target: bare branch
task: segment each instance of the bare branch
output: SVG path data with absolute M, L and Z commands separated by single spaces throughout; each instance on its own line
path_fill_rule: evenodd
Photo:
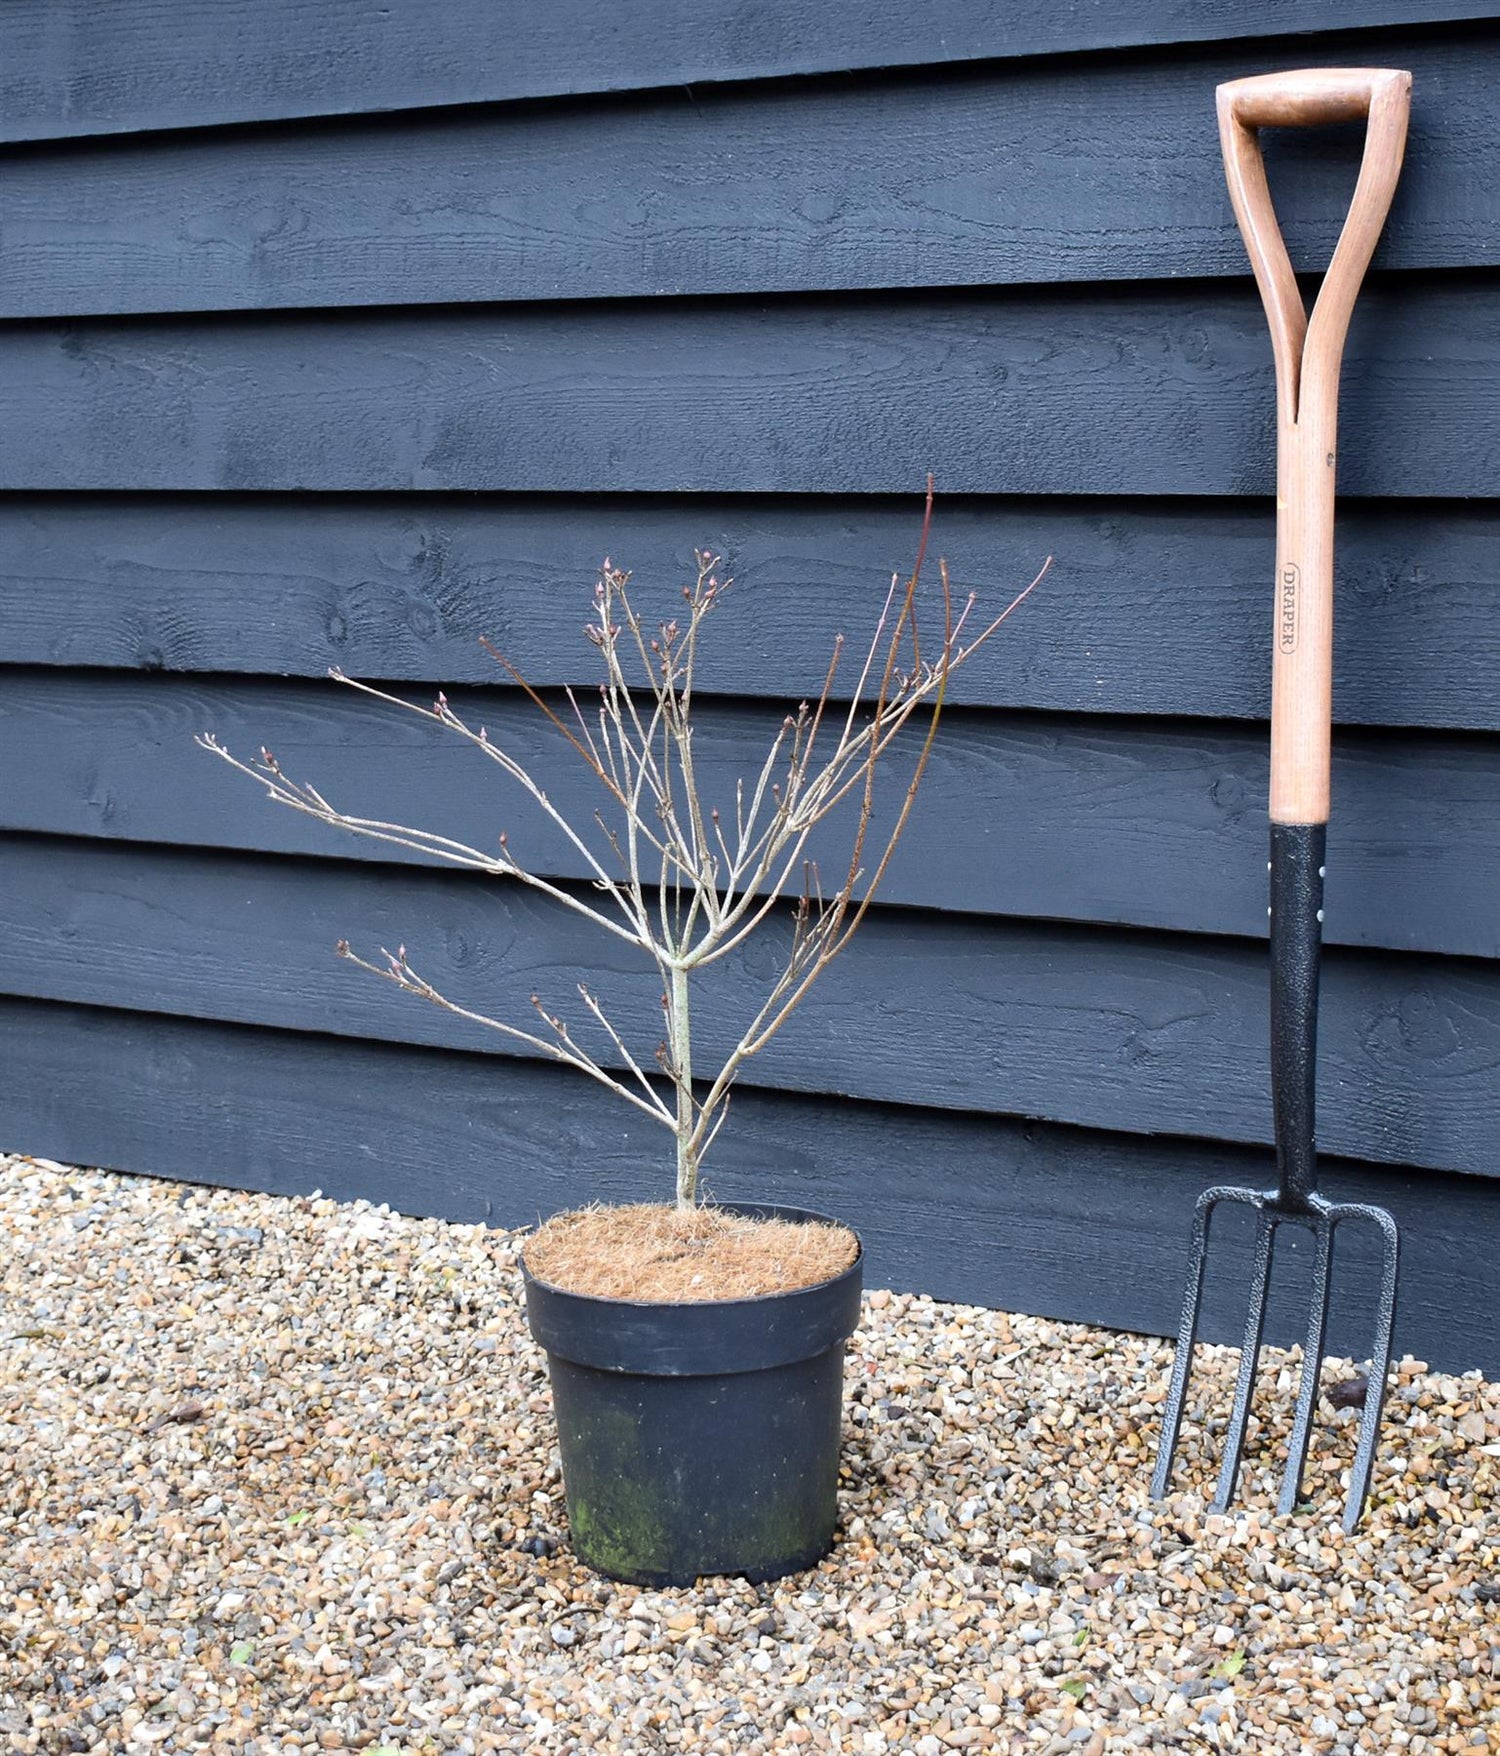
M 664 1120 L 675 1128 L 676 1118 L 631 1054 L 597 999 L 584 983 L 578 983 L 578 991 L 589 1010 L 609 1037 L 625 1064 L 638 1081 Z
M 694 743 L 693 705 L 703 625 L 730 586 L 718 555 L 698 550 L 679 614 L 647 628 L 629 594 L 629 575 L 605 559 L 584 633 L 599 653 L 603 671 L 596 714 L 585 713 L 571 687 L 561 713 L 487 640 L 484 647 L 601 785 L 606 803 L 590 814 L 608 851 L 602 855 L 554 804 L 529 766 L 486 731 L 467 724 L 441 693 L 430 708 L 333 671 L 336 681 L 458 734 L 493 762 L 560 830 L 612 912 L 594 907 L 517 855 L 503 832 L 491 852 L 427 830 L 346 813 L 308 783 L 291 781 L 269 751 L 243 762 L 207 733 L 198 743 L 261 786 L 271 800 L 333 826 L 455 866 L 525 884 L 650 957 L 661 984 L 666 1038 L 654 1058 L 673 1089 L 670 1103 L 585 982 L 577 992 L 608 1047 L 603 1060 L 576 1042 L 565 1019 L 531 996 L 540 1027 L 526 1030 L 449 1001 L 409 965 L 404 946 L 378 966 L 339 946 L 350 961 L 430 1003 L 581 1071 L 671 1130 L 676 1137 L 679 1202 L 696 1199 L 699 1164 L 723 1126 L 731 1087 L 743 1065 L 781 1030 L 866 917 L 908 825 L 929 762 L 953 672 L 977 653 L 1040 582 L 1050 564 L 976 635 L 969 635 L 976 597 L 956 603 L 946 564 L 941 561 L 941 634 L 921 611 L 920 583 L 934 515 L 930 477 L 915 564 L 905 580 L 893 575 L 846 706 L 831 712 L 845 644 L 838 636 L 818 695 L 785 716 L 751 782 L 735 781 L 732 828 L 703 797 Z M 786 955 L 752 1017 L 710 1081 L 694 1085 L 690 974 L 739 950 L 790 894 L 801 873 Z M 808 849 L 813 832 L 851 799 L 853 815 L 841 883 L 827 895 Z M 911 765 L 893 812 L 876 834 L 876 808 L 887 764 L 908 751 Z
M 347 941 L 340 940 L 336 947 L 338 955 L 360 968 L 460 1018 L 484 1026 L 528 1046 L 542 1054 L 584 1072 L 657 1121 L 675 1129 L 677 1119 L 648 1085 L 652 1101 L 648 1102 L 618 1080 L 574 1044 L 562 1022 L 544 1011 L 537 996 L 531 996 L 532 1002 L 553 1031 L 553 1038 L 544 1038 L 449 1000 L 409 965 L 404 945 L 395 954 L 382 946 L 383 967 L 355 954 Z

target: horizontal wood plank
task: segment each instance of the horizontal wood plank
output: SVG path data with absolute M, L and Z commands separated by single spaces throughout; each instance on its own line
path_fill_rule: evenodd
M 702 656 L 704 684 L 724 694 L 795 696 L 817 689 L 836 632 L 868 626 L 891 571 L 910 567 L 921 516 L 916 498 L 498 497 L 80 496 L 0 495 L 0 650 L 12 664 L 321 675 L 333 664 L 365 677 L 488 683 L 498 674 L 478 639 L 490 635 L 538 683 L 590 682 L 596 661 L 580 634 L 596 568 L 607 554 L 633 570 L 645 603 L 663 603 L 703 546 L 722 554 L 736 581 Z M 1275 519 L 1269 503 L 1031 502 L 940 496 L 933 545 L 949 558 L 957 583 L 997 609 L 1052 555 L 1049 576 L 981 659 L 955 676 L 954 702 L 1070 711 L 1265 718 L 1269 710 L 1269 603 Z M 1339 511 L 1334 712 L 1339 722 L 1500 729 L 1499 506 L 1433 502 L 1381 504 L 1344 500 Z
M 0 1000 L 0 1129 L 10 1149 L 203 1184 L 389 1202 L 397 1211 L 517 1227 L 579 1201 L 661 1199 L 668 1181 L 656 1146 L 607 1095 L 560 1070 L 490 1058 L 16 1000 Z M 775 1199 L 837 1213 L 861 1230 L 870 1285 L 1162 1335 L 1175 1332 L 1191 1204 L 1206 1183 L 1270 1184 L 1270 1154 L 1181 1139 L 1143 1138 L 873 1104 L 812 1100 L 745 1089 L 710 1163 L 714 1190 L 723 1199 Z M 1406 1172 L 1336 1160 L 1325 1165 L 1325 1185 L 1340 1198 L 1379 1202 L 1394 1212 L 1404 1232 L 1398 1347 L 1442 1370 L 1499 1372 L 1500 1181 Z M 1330 1344 L 1358 1359 L 1367 1353 L 1376 1281 L 1369 1240 L 1349 1226 L 1341 1231 Z M 1245 1281 L 1245 1241 L 1228 1216 L 1217 1234 L 1203 1329 L 1206 1340 L 1238 1340 Z M 1278 1245 L 1278 1281 L 1267 1332 L 1278 1343 L 1296 1339 L 1308 1268 L 1306 1241 L 1291 1227 Z
M 501 827 L 534 870 L 573 880 L 590 876 L 578 851 L 517 788 L 449 732 L 329 684 L 203 683 L 184 679 L 8 672 L 0 683 L 0 828 L 141 842 L 420 863 L 420 856 L 334 831 L 272 804 L 197 748 L 193 735 L 209 729 L 245 759 L 267 745 L 292 777 L 311 781 L 342 810 L 419 826 L 489 849 Z M 1148 926 L 1215 934 L 1264 936 L 1267 742 L 1264 729 L 950 710 L 944 720 L 915 815 L 880 891 L 883 902 L 943 910 Z M 1500 747 L 1493 738 L 1349 733 L 1336 743 L 1325 936 L 1330 943 L 1500 957 L 1493 873 L 1500 868 Z M 532 767 L 554 803 L 586 831 L 604 799 L 594 778 L 515 690 L 451 693 L 454 709 Z M 700 703 L 696 755 L 705 795 L 731 813 L 735 777 L 756 773 L 781 721 L 778 708 Z M 853 801 L 810 847 L 827 875 L 846 857 Z M 895 763 L 881 789 L 877 830 L 904 789 L 909 766 Z
M 1475 0 L 1358 0 L 1357 4 L 1299 0 L 1098 0 L 1082 9 L 986 0 L 937 0 L 918 11 L 890 0 L 865 0 L 855 30 L 842 12 L 784 0 L 721 0 L 640 8 L 626 21 L 600 0 L 556 0 L 545 8 L 496 5 L 487 0 L 394 0 L 375 8 L 334 0 L 112 0 L 10 0 L 6 10 L 6 55 L 0 65 L 0 139 L 17 140 L 514 99 L 916 64 L 1484 18 Z
M 974 73 L 700 92 L 679 88 L 638 101 L 433 114 L 251 134 L 204 134 L 33 150 L 12 158 L 0 179 L 0 317 L 1157 279 L 1246 274 L 1246 258 L 1226 194 L 1213 107 L 1214 84 L 1265 67 L 1263 47 L 1190 60 L 1002 63 Z M 1500 137 L 1491 124 L 1500 37 L 1491 27 L 1457 39 L 1383 38 L 1382 61 L 1412 69 L 1417 96 L 1407 163 L 1376 266 L 1425 268 L 1500 264 L 1500 208 L 1487 197 L 1500 178 Z M 1279 216 L 1297 265 L 1322 270 L 1342 223 L 1363 137 L 1349 130 L 1274 133 L 1268 145 Z
M 678 301 L 377 314 L 18 325 L 0 333 L 0 489 L 531 489 L 545 491 L 912 491 L 934 470 L 947 492 L 1194 494 L 1265 492 L 1272 482 L 1272 391 L 1264 312 L 1250 287 L 1201 284 L 1190 288 L 770 302 Z M 1396 497 L 1492 495 L 1500 469 L 1500 279 L 1481 276 L 1452 283 L 1399 279 L 1371 289 L 1355 318 L 1343 380 L 1343 491 Z
M 590 1030 L 574 987 L 585 978 L 648 1058 L 660 1038 L 659 988 L 640 957 L 555 904 L 510 884 L 453 874 L 13 836 L 0 849 L 0 991 L 32 997 L 510 1054 L 512 1041 L 421 1003 L 334 957 L 331 947 L 344 936 L 369 953 L 404 942 L 417 969 L 454 1000 L 530 1022 L 533 991 Z M 1191 1132 L 1244 1143 L 1269 1140 L 1265 951 L 1239 942 L 880 910 L 754 1067 L 758 1085 L 1007 1114 L 1136 1132 Z M 1326 961 L 1322 1007 L 1319 1136 L 1328 1152 L 1493 1176 L 1500 1159 L 1500 968 L 1482 962 L 1331 949 Z M 704 1065 L 733 1041 L 733 1020 L 749 1018 L 779 964 L 785 921 L 710 972 L 697 1007 Z

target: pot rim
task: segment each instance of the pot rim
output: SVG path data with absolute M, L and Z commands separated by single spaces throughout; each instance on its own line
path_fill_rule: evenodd
M 585 1301 L 596 1305 L 643 1312 L 662 1311 L 671 1309 L 720 1310 L 746 1309 L 804 1295 L 835 1286 L 861 1271 L 865 1252 L 861 1236 L 851 1224 L 819 1211 L 778 1203 L 717 1201 L 701 1205 L 717 1207 L 732 1214 L 773 1216 L 836 1226 L 850 1233 L 856 1240 L 856 1256 L 844 1270 L 822 1281 L 799 1287 L 729 1299 L 665 1300 L 632 1299 L 582 1292 L 560 1286 L 532 1273 L 526 1263 L 524 1245 L 519 1258 L 523 1280 L 557 1297 Z

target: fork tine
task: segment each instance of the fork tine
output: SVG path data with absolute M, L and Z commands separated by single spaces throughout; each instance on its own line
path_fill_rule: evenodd
M 1245 1329 L 1233 1402 L 1221 1471 L 1211 1510 L 1218 1513 L 1226 1510 L 1235 1492 L 1261 1346 L 1277 1216 L 1264 1208 L 1260 1212 L 1257 1230 Z
M 1168 1394 L 1163 1413 L 1156 1465 L 1150 1489 L 1150 1498 L 1160 1500 L 1167 1494 L 1178 1440 L 1187 1384 L 1195 1346 L 1205 1268 L 1208 1229 L 1212 1211 L 1220 1192 L 1210 1188 L 1197 1201 L 1190 1240 L 1188 1275 Z
M 1344 1531 L 1352 1533 L 1360 1520 L 1369 1491 L 1384 1404 L 1387 1393 L 1394 1324 L 1399 1263 L 1399 1233 L 1393 1217 L 1382 1208 L 1360 1204 L 1342 1204 L 1331 1211 L 1334 1223 L 1345 1218 L 1369 1218 L 1382 1234 L 1382 1276 L 1375 1336 L 1360 1433 L 1351 1473 L 1343 1521 Z
M 1278 1515 L 1293 1512 L 1300 1498 L 1311 1429 L 1316 1410 L 1324 1351 L 1330 1288 L 1335 1222 L 1324 1213 L 1311 1223 L 1317 1242 L 1310 1302 L 1309 1324 L 1304 1347 L 1304 1358 L 1285 1472 L 1278 1502 Z

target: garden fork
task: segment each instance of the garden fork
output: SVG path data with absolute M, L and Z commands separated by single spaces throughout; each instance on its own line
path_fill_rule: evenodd
M 1385 1209 L 1356 1203 L 1331 1203 L 1318 1194 L 1314 1128 L 1316 1032 L 1326 830 L 1330 790 L 1333 558 L 1337 401 L 1341 356 L 1353 306 L 1398 181 L 1407 131 L 1411 75 L 1394 69 L 1316 69 L 1242 79 L 1217 88 L 1219 126 L 1230 196 L 1268 318 L 1273 346 L 1278 411 L 1277 517 L 1270 778 L 1270 989 L 1271 1079 L 1278 1186 L 1270 1191 L 1219 1185 L 1199 1197 L 1191 1237 L 1187 1289 L 1151 1492 L 1159 1500 L 1168 1489 L 1198 1325 L 1210 1221 L 1221 1202 L 1243 1203 L 1257 1214 L 1246 1326 L 1213 1511 L 1223 1511 L 1234 1497 L 1256 1376 L 1275 1238 L 1282 1224 L 1296 1224 L 1312 1231 L 1315 1251 L 1304 1358 L 1278 1512 L 1289 1513 L 1298 1503 L 1322 1366 L 1335 1230 L 1344 1221 L 1370 1221 L 1381 1236 L 1382 1270 L 1373 1352 L 1343 1521 L 1346 1532 L 1355 1529 L 1368 1494 L 1387 1383 L 1395 1310 L 1399 1245 L 1396 1225 Z M 1309 319 L 1276 221 L 1258 138 L 1259 127 L 1349 121 L 1367 118 L 1363 157 L 1353 201 Z

